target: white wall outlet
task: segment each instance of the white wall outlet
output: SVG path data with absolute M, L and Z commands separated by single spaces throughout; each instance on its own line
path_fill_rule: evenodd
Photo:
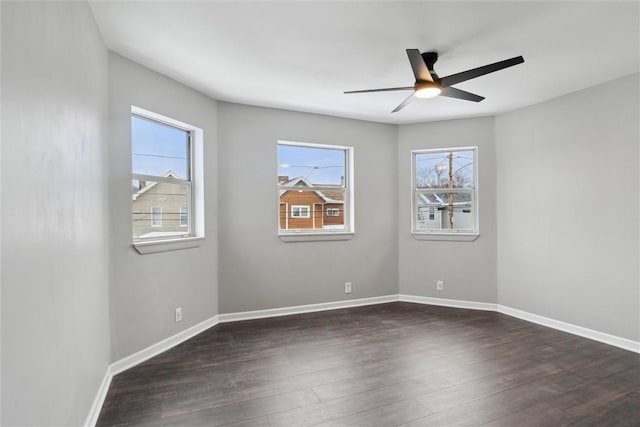
M 182 319 L 182 308 L 180 307 L 175 309 L 175 322 L 180 322 Z
M 439 291 L 443 291 L 444 289 L 444 281 L 442 280 L 437 280 L 436 283 L 436 289 Z
M 344 289 L 345 294 L 350 294 L 352 291 L 352 283 L 350 282 L 345 282 L 345 291 Z

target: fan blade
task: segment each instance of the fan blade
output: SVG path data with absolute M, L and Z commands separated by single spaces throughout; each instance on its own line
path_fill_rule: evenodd
M 408 87 L 404 87 L 386 88 L 377 89 L 361 90 L 349 91 L 345 91 L 344 94 L 363 93 L 377 92 L 392 91 L 408 90 L 412 90 L 414 89 L 413 85 Z
M 392 113 L 398 112 L 399 111 L 404 108 L 415 99 L 414 94 L 412 94 L 407 98 L 392 111 Z
M 433 82 L 433 79 L 418 49 L 406 49 L 407 54 L 412 67 L 413 71 L 416 81 L 424 81 Z
M 486 98 L 481 96 L 468 92 L 452 87 L 447 87 L 442 89 L 440 95 L 443 96 L 465 100 L 470 101 L 479 102 Z
M 469 70 L 448 76 L 440 79 L 443 88 L 465 81 L 506 68 L 525 62 L 522 56 L 512 58 Z

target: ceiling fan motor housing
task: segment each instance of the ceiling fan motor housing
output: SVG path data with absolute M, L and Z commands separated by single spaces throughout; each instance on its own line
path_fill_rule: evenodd
M 429 51 L 431 52 L 425 52 L 421 54 L 422 57 L 429 70 L 429 71 L 433 72 L 433 67 L 436 62 L 437 62 L 438 58 L 438 53 L 434 51 Z

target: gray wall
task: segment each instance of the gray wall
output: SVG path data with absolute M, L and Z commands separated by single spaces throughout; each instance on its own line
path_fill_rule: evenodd
M 106 148 L 107 144 L 107 54 L 87 3 L 2 3 L 2 213 L 2 389 L 2 425 L 80 425 L 84 423 L 110 360 L 108 281 L 108 221 Z
M 396 148 L 396 126 L 225 103 L 218 103 L 220 187 L 220 313 L 227 313 L 385 295 L 397 293 L 396 195 L 397 173 L 395 166 Z M 356 236 L 350 241 L 331 241 L 284 243 L 277 236 L 278 212 L 277 185 L 277 154 L 276 145 L 278 140 L 284 140 L 353 146 L 355 166 L 355 218 Z M 353 282 L 353 294 L 344 295 L 344 281 Z
M 634 340 L 640 340 L 639 233 L 639 181 L 638 78 L 637 74 L 507 114 L 496 117 L 496 135 L 498 198 L 498 302 L 507 306 Z
M 398 210 L 399 274 L 399 293 L 410 295 L 495 303 L 497 290 L 496 275 L 496 181 L 495 172 L 493 118 L 476 118 L 400 126 L 398 136 L 398 175 L 399 179 L 397 197 Z M 444 241 L 418 241 L 411 236 L 411 150 L 462 146 L 478 146 L 478 172 L 480 236 L 474 242 Z M 444 291 L 435 291 L 435 280 L 444 280 Z
M 108 56 L 86 3 L 2 3 L 2 142 L 1 173 L 1 314 L 2 424 L 79 425 L 85 420 L 108 365 L 219 313 L 226 313 L 386 295 L 398 293 L 495 303 L 640 341 L 639 237 L 639 186 L 638 74 L 499 117 L 397 126 L 216 102 L 197 92 L 113 53 Z M 205 129 L 206 242 L 198 248 L 140 256 L 131 246 L 130 108 L 132 104 Z M 351 241 L 284 243 L 277 238 L 276 141 L 280 139 L 355 146 L 356 236 Z M 474 242 L 417 241 L 410 236 L 410 149 L 479 145 L 480 237 Z M 176 307 L 183 307 L 183 322 L 174 323 L 173 314 Z M 436 279 L 445 280 L 445 292 L 434 291 Z M 344 281 L 353 282 L 353 294 L 343 294 Z
M 213 100 L 189 88 L 113 53 L 109 53 L 109 82 L 111 133 L 109 150 L 110 174 L 111 266 L 110 270 L 111 292 L 111 308 L 112 360 L 116 361 L 162 340 L 217 314 L 218 299 L 217 242 L 217 178 L 216 105 Z M 153 254 L 141 255 L 132 247 L 131 202 L 131 144 L 130 121 L 131 104 L 139 107 L 202 128 L 204 132 L 205 226 L 206 239 L 202 247 Z M 183 320 L 179 323 L 174 322 L 174 309 L 182 306 Z

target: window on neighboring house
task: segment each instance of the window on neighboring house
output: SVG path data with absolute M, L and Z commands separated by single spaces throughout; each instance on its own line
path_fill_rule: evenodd
M 162 208 L 158 206 L 152 206 L 151 209 L 151 226 L 154 227 L 161 227 L 162 225 Z
M 478 234 L 478 219 L 477 206 L 478 202 L 477 187 L 477 147 L 462 147 L 458 148 L 419 150 L 412 151 L 412 179 L 413 185 L 412 208 L 412 233 L 416 236 L 445 239 L 474 240 Z
M 292 206 L 291 209 L 291 216 L 297 218 L 309 218 L 310 216 L 309 210 L 309 206 Z
M 327 208 L 326 213 L 327 216 L 330 217 L 337 217 L 341 214 L 340 213 L 338 208 Z
M 202 130 L 166 117 L 137 108 L 132 106 L 131 125 L 132 168 L 132 235 L 135 247 L 142 253 L 176 248 L 147 249 L 149 244 L 164 243 L 168 244 L 178 239 L 182 240 L 182 247 L 190 247 L 184 238 L 203 237 L 204 212 L 203 207 L 202 153 Z
M 188 227 L 188 217 L 189 219 L 188 213 L 188 209 L 185 207 L 181 207 L 180 210 L 180 226 L 183 227 Z
M 353 147 L 279 141 L 277 146 L 278 150 L 278 172 L 279 236 L 284 240 L 318 240 L 348 238 L 352 235 L 354 229 L 353 218 Z

